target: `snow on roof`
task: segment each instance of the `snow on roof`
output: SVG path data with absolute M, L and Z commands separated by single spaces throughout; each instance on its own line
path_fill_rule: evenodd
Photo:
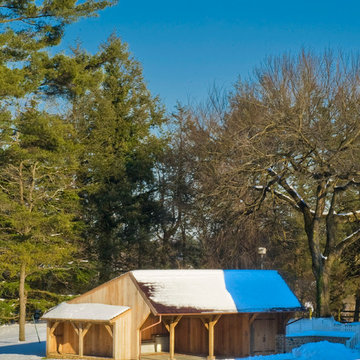
M 283 310 L 292 311 L 301 310 L 301 305 L 295 296 L 286 284 L 277 271 L 265 270 L 137 270 L 131 272 L 141 289 L 151 302 L 158 314 L 174 313 L 225 312 L 225 313 L 278 311 Z
M 54 319 L 61 320 L 59 319 L 82 320 L 105 321 L 109 321 L 117 316 L 121 314 L 130 308 L 126 306 L 119 306 L 109 305 L 94 303 L 70 304 L 64 302 L 53 308 L 43 315 L 42 319 Z

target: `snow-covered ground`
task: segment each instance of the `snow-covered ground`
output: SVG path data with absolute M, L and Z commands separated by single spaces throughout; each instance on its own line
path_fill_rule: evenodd
M 26 324 L 26 335 L 27 341 L 23 342 L 18 342 L 18 326 L 14 325 L 0 326 L 0 360 L 39 360 L 45 358 L 46 340 L 46 325 L 42 323 L 37 325 L 40 341 L 38 339 L 34 324 Z M 335 360 L 360 360 L 360 353 L 356 351 L 351 350 L 340 344 L 330 343 L 326 341 L 322 342 L 307 344 L 293 350 L 292 353 L 266 356 L 256 356 L 247 358 L 247 360 Z
M 38 360 L 44 358 L 46 351 L 46 323 L 40 323 L 36 325 L 39 333 L 40 342 L 39 343 L 34 324 L 26 324 L 26 342 L 18 342 L 18 325 L 8 325 L 0 326 L 0 360 Z

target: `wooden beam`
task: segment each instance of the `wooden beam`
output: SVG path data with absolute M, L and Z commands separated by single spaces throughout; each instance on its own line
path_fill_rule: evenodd
M 259 314 L 255 313 L 249 316 L 249 325 L 251 326 L 254 321 L 258 315 Z
M 75 323 L 74 324 L 71 320 L 70 323 L 72 326 L 76 334 L 79 335 L 79 330 Z
M 213 324 L 216 325 L 216 324 L 221 317 L 223 315 L 220 314 L 218 314 L 214 316 L 213 317 L 211 321 L 215 323 Z
M 51 326 L 50 333 L 52 336 L 57 327 L 60 323 L 61 322 L 56 322 Z
M 182 315 L 179 315 L 179 316 L 167 318 L 163 318 L 162 322 L 163 322 L 164 325 L 168 332 L 170 332 L 170 325 L 171 323 L 175 323 L 175 327 L 181 319 L 182 317 Z
M 178 316 L 177 316 L 174 321 L 175 325 L 176 326 L 181 319 L 182 317 L 182 315 Z
M 110 325 L 105 325 L 104 324 L 105 328 L 111 337 L 113 338 L 113 333 L 112 329 Z
M 83 336 L 84 338 L 92 325 L 92 323 L 88 323 L 84 329 L 83 330 Z
M 204 325 L 207 330 L 209 330 L 209 325 L 207 321 L 205 321 L 209 319 L 205 318 L 202 317 L 200 318 Z
M 164 320 L 163 323 L 167 331 L 170 332 L 170 328 L 168 323 Z

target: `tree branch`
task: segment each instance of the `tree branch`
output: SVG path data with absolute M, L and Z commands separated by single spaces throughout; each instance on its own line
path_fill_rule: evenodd
M 265 192 L 263 193 L 271 192 L 279 198 L 279 199 L 283 200 L 293 207 L 296 211 L 302 212 L 301 210 L 294 200 L 290 197 L 276 190 L 272 189 L 262 186 L 257 186 L 253 187 L 257 190 Z
M 334 189 L 335 193 L 336 192 L 346 191 L 349 187 L 354 186 L 360 186 L 360 182 L 355 182 L 353 179 L 351 180 L 346 184 L 342 186 L 336 186 Z
M 348 236 L 338 243 L 335 247 L 335 252 L 337 252 L 339 254 L 349 245 L 356 241 L 356 240 L 360 239 L 360 228 Z
M 287 182 L 272 169 L 268 168 L 267 170 L 269 174 L 275 177 L 276 177 L 277 181 L 276 181 L 289 195 L 294 201 L 299 208 L 301 212 L 302 212 L 308 216 L 311 217 L 311 211 L 308 205 L 307 204 L 294 188 L 290 186 Z
M 42 15 L 30 16 L 23 16 L 15 18 L 7 19 L 0 19 L 0 23 L 2 23 L 2 24 L 14 22 L 27 20 L 36 19 L 47 17 L 50 17 L 54 15 L 46 14 L 40 14 Z M 32 24 L 30 25 L 36 25 L 36 23 Z

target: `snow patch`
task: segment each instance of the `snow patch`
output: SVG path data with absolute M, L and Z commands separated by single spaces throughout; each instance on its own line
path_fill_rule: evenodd
M 352 360 L 359 359 L 359 353 L 358 353 L 347 348 L 344 345 L 335 343 L 331 343 L 327 341 L 323 341 L 321 342 L 313 343 L 309 343 L 295 349 L 293 349 L 292 354 L 294 359 L 303 360 Z

